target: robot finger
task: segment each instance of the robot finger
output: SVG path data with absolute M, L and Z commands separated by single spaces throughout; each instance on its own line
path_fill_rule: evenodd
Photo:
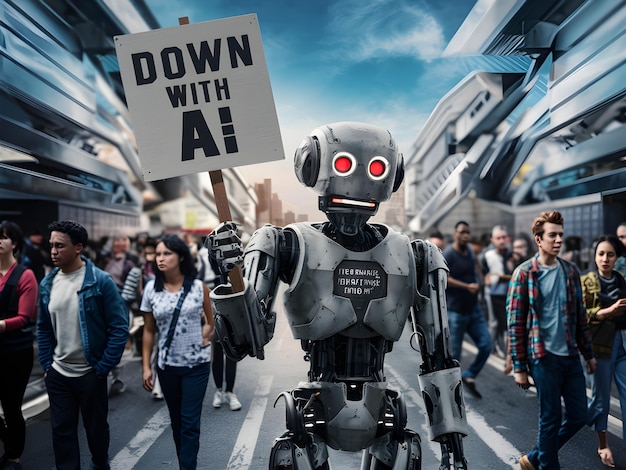
M 225 245 L 237 244 L 241 244 L 241 241 L 239 237 L 236 232 L 237 231 L 230 230 L 217 233 L 213 232 L 209 237 L 211 245 L 211 247 L 221 247 Z
M 240 255 L 236 257 L 226 258 L 221 261 L 221 263 L 222 269 L 226 272 L 228 272 L 234 269 L 243 263 L 243 256 Z
M 225 232 L 232 232 L 237 233 L 238 229 L 238 225 L 234 222 L 230 221 L 226 222 L 221 223 L 214 229 L 213 234 L 217 234 Z
M 225 244 L 215 248 L 214 250 L 216 259 L 221 260 L 228 258 L 232 258 L 241 257 L 243 254 L 243 249 L 241 243 L 232 243 L 228 244 Z

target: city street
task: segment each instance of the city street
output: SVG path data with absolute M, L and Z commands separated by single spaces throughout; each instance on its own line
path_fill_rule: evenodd
M 283 432 L 285 424 L 284 405 L 281 400 L 274 406 L 275 399 L 281 392 L 295 387 L 305 376 L 307 367 L 298 341 L 293 340 L 284 316 L 280 314 L 275 337 L 267 348 L 264 362 L 249 357 L 239 363 L 235 391 L 243 404 L 241 411 L 232 411 L 225 406 L 215 410 L 211 405 L 215 387 L 211 378 L 207 392 L 202 420 L 201 446 L 198 461 L 198 469 L 221 470 L 266 469 L 273 439 Z M 476 383 L 484 399 L 479 400 L 466 393 L 465 397 L 470 433 L 463 442 L 470 469 L 493 469 L 520 468 L 516 460 L 535 443 L 537 414 L 536 395 L 531 391 L 525 392 L 514 385 L 512 376 L 507 377 L 502 374 L 503 361 L 492 355 Z M 144 469 L 177 469 L 174 445 L 171 437 L 166 406 L 141 388 L 141 371 L 139 358 L 124 359 L 123 375 L 128 389 L 110 399 L 111 457 L 113 470 Z M 390 386 L 404 391 L 409 415 L 409 426 L 422 435 L 423 469 L 437 469 L 440 453 L 438 445 L 428 441 L 421 396 L 417 386 L 418 355 L 410 346 L 410 331 L 407 327 L 402 337 L 387 357 L 386 370 Z M 28 422 L 26 447 L 22 461 L 24 470 L 54 468 L 48 415 L 44 413 Z M 562 469 L 604 469 L 596 453 L 596 433 L 586 426 L 560 452 Z M 621 439 L 621 421 L 610 418 L 610 441 L 618 468 L 626 469 L 626 447 Z M 331 463 L 334 470 L 358 469 L 360 458 L 359 454 L 331 451 Z M 89 456 L 86 442 L 82 438 L 83 468 L 89 468 Z M 470 360 L 474 353 L 473 347 L 466 343 L 464 351 L 464 363 Z

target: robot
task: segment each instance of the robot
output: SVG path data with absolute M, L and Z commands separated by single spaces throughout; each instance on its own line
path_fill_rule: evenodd
M 362 453 L 360 469 L 421 470 L 421 438 L 407 427 L 406 407 L 402 393 L 388 388 L 384 371 L 385 356 L 399 339 L 406 323 L 412 326 L 411 344 L 420 356 L 418 381 L 427 410 L 430 439 L 440 443 L 442 451 L 440 469 L 467 469 L 461 439 L 468 434 L 459 363 L 452 358 L 445 297 L 447 266 L 440 250 L 428 241 L 411 240 L 386 225 L 366 223 L 399 187 L 404 177 L 403 159 L 390 132 L 379 127 L 356 122 L 340 122 L 319 127 L 305 138 L 295 153 L 294 164 L 297 180 L 319 194 L 319 208 L 329 219 L 322 223 L 295 223 L 282 228 L 266 224 L 255 232 L 244 250 L 234 222 L 221 223 L 207 238 L 206 244 L 223 274 L 242 264 L 244 291 L 234 292 L 229 282 L 218 285 L 211 293 L 216 332 L 228 355 L 237 361 L 249 355 L 264 360 L 264 347 L 273 337 L 276 315 L 272 309 L 280 280 L 288 285 L 281 299 L 294 338 L 299 339 L 310 366 L 307 379 L 281 395 L 286 405 L 286 432 L 274 441 L 269 461 L 269 469 L 318 470 L 330 469 L 328 448 Z

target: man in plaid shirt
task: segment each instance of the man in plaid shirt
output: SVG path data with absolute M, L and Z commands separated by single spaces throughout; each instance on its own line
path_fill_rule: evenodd
M 534 448 L 520 459 L 521 470 L 550 469 L 559 469 L 558 451 L 586 422 L 587 409 L 585 380 L 578 352 L 584 356 L 588 373 L 594 373 L 595 365 L 586 313 L 582 301 L 580 277 L 577 267 L 558 257 L 563 240 L 563 219 L 559 211 L 543 212 L 533 221 L 532 232 L 539 250 L 537 255 L 521 264 L 513 273 L 507 295 L 507 319 L 511 353 L 516 385 L 527 390 L 529 386 L 528 374 L 532 375 L 537 390 L 539 405 L 538 441 Z M 565 405 L 565 415 L 563 420 L 561 409 L 561 397 Z

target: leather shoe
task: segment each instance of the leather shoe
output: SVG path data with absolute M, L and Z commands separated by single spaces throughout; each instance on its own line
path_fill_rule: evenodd
M 535 468 L 530 461 L 527 455 L 523 455 L 520 459 L 519 462 L 521 469 L 522 470 L 535 470 Z
M 470 394 L 479 399 L 483 398 L 482 397 L 476 386 L 475 381 L 473 378 L 462 378 L 462 381 L 465 386 L 465 387 L 470 393 Z

